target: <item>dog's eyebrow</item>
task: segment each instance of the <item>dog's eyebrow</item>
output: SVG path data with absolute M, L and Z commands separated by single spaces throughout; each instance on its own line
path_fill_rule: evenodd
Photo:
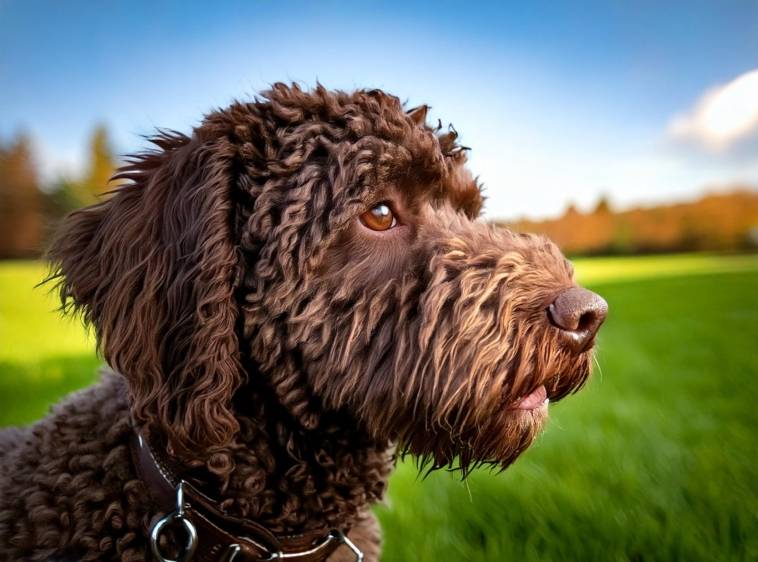
M 472 218 L 478 216 L 484 201 L 480 184 L 465 170 L 461 177 L 455 178 L 440 185 L 441 198 L 445 199 L 450 202 L 453 207 L 464 212 Z

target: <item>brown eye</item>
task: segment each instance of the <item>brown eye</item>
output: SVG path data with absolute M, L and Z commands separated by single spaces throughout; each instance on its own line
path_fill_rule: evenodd
M 363 225 L 372 230 L 377 231 L 384 231 L 396 226 L 397 222 L 393 212 L 389 206 L 384 203 L 380 203 L 361 215 L 359 218 Z

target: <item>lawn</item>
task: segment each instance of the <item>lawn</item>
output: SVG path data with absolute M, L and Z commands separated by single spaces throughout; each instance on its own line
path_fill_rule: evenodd
M 401 465 L 391 482 L 388 503 L 377 510 L 385 532 L 385 561 L 393 561 L 670 560 L 758 560 L 758 425 L 756 380 L 758 369 L 758 257 L 697 255 L 577 260 L 577 276 L 608 299 L 612 311 L 599 340 L 599 370 L 584 392 L 552 407 L 551 423 L 541 439 L 511 468 L 499 476 L 480 470 L 464 482 L 442 471 L 420 480 L 411 462 Z M 42 290 L 31 288 L 44 272 L 37 263 L 0 264 L 0 425 L 35 420 L 62 394 L 91 381 L 97 361 L 79 323 L 58 319 L 50 310 L 56 305 Z

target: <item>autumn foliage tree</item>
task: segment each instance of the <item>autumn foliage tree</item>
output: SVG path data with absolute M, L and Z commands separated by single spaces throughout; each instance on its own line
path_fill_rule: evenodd
M 53 217 L 61 216 L 77 208 L 94 203 L 115 185 L 108 183 L 117 166 L 117 161 L 112 148 L 107 128 L 103 125 L 98 125 L 94 130 L 88 142 L 88 151 L 86 167 L 80 178 L 61 177 L 57 180 L 50 191 L 52 200 L 51 213 Z
M 43 238 L 43 202 L 33 158 L 31 140 L 25 135 L 21 134 L 7 146 L 0 146 L 0 258 L 18 258 L 36 255 L 41 249 Z
M 118 165 L 110 141 L 106 126 L 100 125 L 94 129 L 88 143 L 86 166 L 79 177 L 60 177 L 56 180 L 43 186 L 36 168 L 30 137 L 21 134 L 9 143 L 0 143 L 0 258 L 21 258 L 38 256 L 44 249 L 47 237 L 54 231 L 59 220 L 66 214 L 82 206 L 93 204 L 115 187 L 109 180 Z

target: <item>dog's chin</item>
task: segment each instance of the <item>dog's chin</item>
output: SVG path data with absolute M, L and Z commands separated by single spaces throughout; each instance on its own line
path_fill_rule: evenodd
M 541 433 L 548 419 L 550 404 L 579 389 L 590 375 L 588 354 L 576 362 L 571 370 L 560 375 L 545 377 L 544 383 L 517 398 L 504 398 L 502 409 L 487 422 L 482 424 L 479 433 L 480 437 L 474 450 L 468 452 L 475 464 L 496 465 L 503 469 L 511 465 L 534 441 Z M 462 454 L 459 458 L 467 457 Z
M 432 461 L 435 468 L 447 467 L 460 470 L 464 477 L 474 468 L 481 466 L 487 466 L 504 469 L 513 463 L 532 443 L 540 433 L 548 417 L 548 400 L 544 400 L 534 407 L 506 408 L 500 411 L 487 422 L 464 431 L 465 438 L 460 434 L 455 436 L 445 449 L 447 455 L 440 455 L 440 450 L 429 451 L 428 444 L 434 440 L 440 441 L 440 435 L 436 436 L 426 443 L 425 450 L 414 452 Z
M 499 436 L 495 439 L 499 441 L 492 463 L 504 468 L 508 467 L 530 446 L 543 429 L 549 416 L 549 399 L 541 398 L 538 403 L 536 399 L 530 403 L 526 403 L 522 400 L 520 407 L 508 407 L 500 424 Z M 523 400 L 529 400 L 529 396 Z
M 494 420 L 493 427 L 497 427 L 499 435 L 491 443 L 491 447 L 499 440 L 500 446 L 493 458 L 485 462 L 489 464 L 497 464 L 504 469 L 514 462 L 532 443 L 541 432 L 547 422 L 551 402 L 555 402 L 580 389 L 589 378 L 592 353 L 591 348 L 574 360 L 571 368 L 561 374 L 545 378 L 544 384 L 538 386 L 526 394 L 515 399 L 506 399 L 504 413 Z
M 483 465 L 503 469 L 511 465 L 534 441 L 539 436 L 547 421 L 551 404 L 580 389 L 589 376 L 591 355 L 587 352 L 560 363 L 553 375 L 529 373 L 529 378 L 540 381 L 525 394 L 513 395 L 496 393 L 474 404 L 461 404 L 450 414 L 450 420 L 462 420 L 461 424 L 428 421 L 418 424 L 424 418 L 411 411 L 394 417 L 395 426 L 390 440 L 396 443 L 401 454 L 408 453 L 420 459 L 420 465 L 429 469 L 447 468 L 461 471 L 465 477 L 473 468 Z

